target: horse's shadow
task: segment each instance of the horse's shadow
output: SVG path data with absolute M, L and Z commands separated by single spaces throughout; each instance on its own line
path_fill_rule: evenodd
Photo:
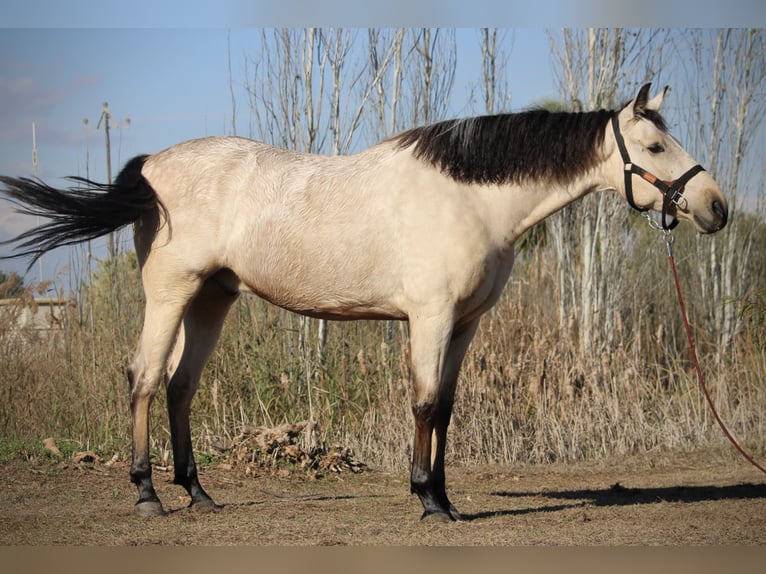
M 694 502 L 735 499 L 755 499 L 766 498 L 766 483 L 756 484 L 748 483 L 720 486 L 709 485 L 703 486 L 679 486 L 648 488 L 628 488 L 616 483 L 609 487 L 598 489 L 524 491 L 490 491 L 489 495 L 508 498 L 539 497 L 555 500 L 571 501 L 573 502 L 523 508 L 481 512 L 473 514 L 464 514 L 463 518 L 468 521 L 494 517 L 556 511 L 587 506 L 626 506 L 642 504 L 653 504 L 663 502 Z

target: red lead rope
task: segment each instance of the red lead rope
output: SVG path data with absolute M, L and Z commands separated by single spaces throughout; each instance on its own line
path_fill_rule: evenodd
M 725 435 L 732 444 L 740 453 L 745 458 L 754 466 L 764 473 L 766 473 L 766 469 L 761 465 L 748 453 L 743 449 L 732 435 L 720 417 L 709 394 L 701 369 L 696 352 L 691 330 L 681 291 L 679 279 L 672 252 L 672 237 L 669 232 L 665 232 L 665 238 L 668 250 L 669 261 L 673 275 L 680 308 L 688 340 L 690 350 L 700 387 L 708 403 L 719 426 Z

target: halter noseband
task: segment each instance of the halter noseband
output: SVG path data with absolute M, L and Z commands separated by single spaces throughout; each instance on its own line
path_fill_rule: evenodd
M 628 204 L 639 212 L 646 212 L 649 208 L 641 208 L 635 204 L 632 191 L 632 174 L 638 175 L 661 191 L 663 195 L 662 224 L 663 229 L 669 230 L 674 228 L 678 223 L 677 219 L 667 222 L 668 209 L 672 203 L 678 206 L 685 187 L 689 180 L 705 169 L 698 164 L 689 169 L 676 180 L 669 182 L 663 181 L 639 166 L 631 162 L 623 137 L 619 129 L 618 114 L 614 114 L 611 121 L 617 143 L 624 165 L 625 193 Z

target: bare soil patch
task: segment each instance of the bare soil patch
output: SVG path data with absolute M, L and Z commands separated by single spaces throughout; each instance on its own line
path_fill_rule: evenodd
M 135 489 L 129 482 L 127 464 L 32 462 L 17 461 L 0 464 L 0 545 L 547 545 L 763 545 L 766 541 L 766 478 L 755 469 L 726 453 L 700 452 L 690 454 L 646 456 L 589 464 L 565 465 L 448 467 L 448 487 L 453 501 L 467 520 L 449 524 L 420 522 L 421 507 L 415 496 L 410 496 L 407 474 L 366 468 L 363 472 L 329 472 L 318 478 L 299 469 L 255 475 L 245 473 L 241 466 L 202 467 L 200 476 L 207 491 L 224 507 L 219 512 L 203 513 L 187 509 L 188 499 L 181 488 L 172 484 L 172 472 L 155 471 L 155 485 L 169 514 L 163 518 L 143 519 L 133 515 Z

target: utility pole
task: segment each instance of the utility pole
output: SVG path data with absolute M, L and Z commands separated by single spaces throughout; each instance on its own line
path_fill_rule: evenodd
M 38 179 L 38 157 L 36 143 L 36 126 L 34 120 L 32 123 L 32 158 L 34 174 L 35 179 Z M 39 282 L 42 283 L 43 279 L 43 267 L 42 256 L 38 257 L 39 271 Z M 36 218 L 36 224 L 39 228 L 39 215 Z
M 106 154 L 106 178 L 108 186 L 112 184 L 111 165 L 111 152 L 110 129 L 124 129 L 130 127 L 131 122 L 130 118 L 125 118 L 125 125 L 111 125 L 112 114 L 110 113 L 108 102 L 104 102 L 102 111 L 99 117 L 97 124 L 96 129 L 101 129 L 102 123 L 104 127 Z M 115 233 L 110 233 L 108 237 L 108 251 L 110 258 L 115 258 L 117 254 L 117 247 L 115 237 Z M 87 118 L 82 121 L 86 127 L 88 122 Z

